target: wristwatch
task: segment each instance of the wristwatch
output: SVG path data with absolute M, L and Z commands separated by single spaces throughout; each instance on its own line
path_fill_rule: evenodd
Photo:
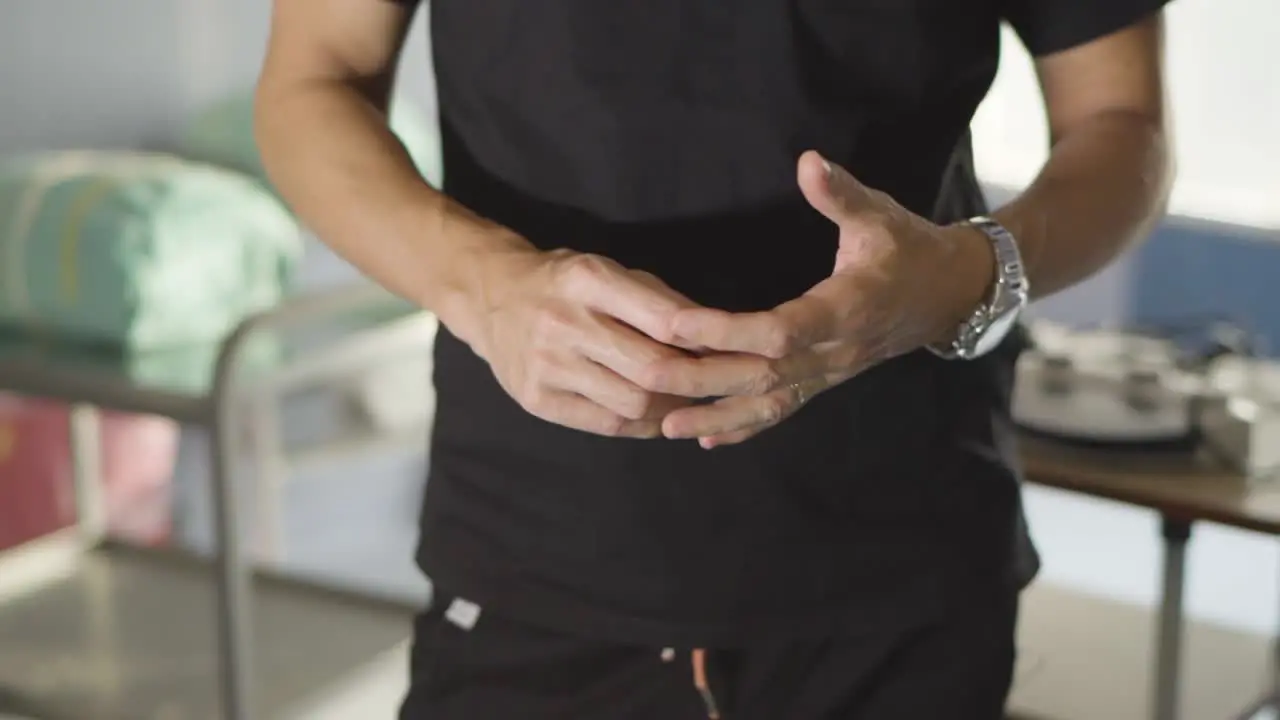
M 1029 286 L 1016 238 L 998 222 L 985 215 L 969 219 L 966 224 L 984 233 L 993 244 L 996 266 L 995 282 L 990 294 L 959 327 L 955 338 L 948 346 L 928 345 L 928 349 L 937 356 L 947 359 L 972 360 L 984 356 L 998 346 L 1014 328 L 1021 313 L 1029 301 Z

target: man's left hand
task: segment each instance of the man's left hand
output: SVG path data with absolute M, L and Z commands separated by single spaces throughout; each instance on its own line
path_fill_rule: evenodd
M 846 171 L 810 151 L 798 160 L 799 187 L 810 204 L 839 227 L 839 243 L 832 275 L 796 299 L 764 312 L 739 314 L 707 309 L 682 310 L 673 321 L 673 331 L 682 346 L 706 348 L 700 356 L 667 360 L 653 367 L 646 386 L 652 391 L 690 397 L 718 397 L 715 403 L 676 410 L 665 417 L 662 430 L 668 438 L 698 438 L 704 448 L 741 442 L 789 417 L 814 396 L 883 361 L 932 343 L 948 343 L 962 322 L 986 296 L 995 271 L 991 243 L 977 230 L 963 226 L 939 226 L 906 210 L 883 193 L 866 187 Z

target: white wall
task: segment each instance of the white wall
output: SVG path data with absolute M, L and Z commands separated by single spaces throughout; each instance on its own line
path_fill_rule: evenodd
M 0 4 L 0 155 L 43 148 L 92 147 L 158 147 L 172 140 L 182 121 L 204 104 L 238 88 L 252 87 L 267 39 L 270 0 L 3 0 Z M 402 70 L 401 86 L 414 103 L 429 111 L 434 107 L 434 90 L 422 13 L 414 30 Z
M 162 145 L 189 112 L 223 92 L 252 83 L 266 38 L 269 0 L 2 0 L 0 10 L 0 154 L 44 147 Z M 1226 219 L 1267 219 L 1280 197 L 1280 50 L 1264 41 L 1280 27 L 1280 3 L 1275 0 L 1177 0 L 1171 24 L 1172 67 L 1182 169 L 1178 206 L 1188 213 Z M 1027 494 L 1032 526 L 1044 554 L 1046 579 L 1118 597 L 1149 603 L 1155 594 L 1158 550 L 1154 520 L 1144 513 L 1034 489 Z M 1193 546 L 1190 600 L 1192 614 L 1240 627 L 1264 630 L 1273 626 L 1280 555 L 1274 543 L 1244 534 L 1205 528 Z M 1026 181 L 1043 155 L 1043 129 L 1029 67 L 1016 44 L 1010 43 L 1005 71 L 975 125 L 981 166 L 987 180 L 1014 186 Z M 416 102 L 430 110 L 433 92 L 421 17 L 402 70 L 402 87 Z
M 1168 59 L 1179 178 L 1172 202 L 1176 214 L 1280 229 L 1280 45 L 1280 3 L 1275 0 L 1176 0 L 1168 7 Z M 1046 134 L 1034 76 L 1029 59 L 1014 35 L 1007 32 L 1002 67 L 996 85 L 974 122 L 979 168 L 986 181 L 1019 188 L 1029 180 L 1046 156 Z
M 117 144 L 150 144 L 169 133 L 186 105 L 187 87 L 184 77 L 192 74 L 186 46 L 182 40 L 183 14 L 178 3 L 162 0 L 134 0 L 130 2 L 52 2 L 21 0 L 4 4 L 0 11 L 0 154 L 46 146 Z

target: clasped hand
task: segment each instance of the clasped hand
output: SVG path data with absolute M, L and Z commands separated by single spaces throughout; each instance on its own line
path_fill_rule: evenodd
M 831 275 L 798 298 L 761 313 L 732 313 L 698 306 L 653 277 L 595 256 L 552 253 L 488 309 L 486 341 L 476 350 L 489 361 L 502 385 L 526 410 L 547 420 L 598 434 L 633 437 L 697 438 L 704 448 L 741 442 L 791 416 L 816 395 L 883 361 L 933 342 L 946 342 L 987 291 L 994 263 L 986 237 L 964 226 L 941 227 L 909 212 L 885 195 L 865 186 L 844 170 L 809 151 L 798 162 L 798 183 L 809 204 L 839 227 L 839 243 Z M 693 404 L 701 398 L 718 398 L 709 404 Z

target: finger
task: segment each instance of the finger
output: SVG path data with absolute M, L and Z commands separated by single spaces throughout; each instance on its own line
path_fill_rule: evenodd
M 850 294 L 844 283 L 827 279 L 799 298 L 787 302 L 771 310 L 752 313 L 733 313 L 710 309 L 692 309 L 679 311 L 671 323 L 675 334 L 685 345 L 697 345 L 714 351 L 747 353 L 777 359 L 837 337 L 852 303 L 841 296 Z
M 641 332 L 604 315 L 598 315 L 596 324 L 583 331 L 577 342 L 577 351 L 586 358 L 608 369 L 636 386 L 652 390 L 647 384 L 655 367 L 660 367 L 663 363 L 690 357 L 686 353 L 654 340 Z
M 834 223 L 841 224 L 853 218 L 869 199 L 869 190 L 846 170 L 824 158 L 815 151 L 806 151 L 797 162 L 797 181 L 804 196 L 812 207 Z
M 674 410 L 689 405 L 690 399 L 650 392 L 603 366 L 583 358 L 577 362 L 546 371 L 543 381 L 555 388 L 582 396 L 622 417 L 632 420 L 660 420 Z
M 842 375 L 830 375 L 826 377 L 817 377 L 787 386 L 787 390 L 792 393 L 791 402 L 793 409 L 790 414 L 802 407 L 815 395 L 847 379 Z M 699 443 L 705 449 L 711 449 L 715 447 L 740 443 L 777 424 L 777 422 L 749 426 L 729 432 L 699 437 Z
M 648 336 L 666 345 L 672 346 L 696 354 L 705 354 L 711 350 L 707 347 L 697 343 L 684 340 L 675 333 L 673 327 L 674 315 L 683 310 L 699 309 L 703 307 L 670 288 L 658 278 L 650 273 L 640 272 L 631 273 L 644 285 L 671 297 L 677 304 L 678 310 L 666 319 L 666 335 L 660 338 L 652 334 Z
M 670 438 L 698 437 L 705 447 L 711 447 L 706 443 L 717 437 L 745 438 L 777 424 L 795 412 L 815 396 L 844 380 L 837 376 L 817 376 L 789 384 L 785 387 L 758 397 L 727 397 L 707 406 L 692 407 L 673 412 L 663 421 L 663 434 Z
M 780 422 L 799 407 L 797 395 L 788 388 L 761 396 L 747 396 L 727 397 L 709 405 L 691 407 L 675 411 L 667 416 L 662 423 L 662 431 L 665 436 L 672 439 L 709 437 L 756 428 L 770 427 Z
M 672 323 L 673 335 L 681 344 L 702 347 L 713 351 L 747 353 L 778 359 L 787 356 L 798 343 L 794 336 L 798 334 L 794 328 L 788 326 L 782 317 L 772 310 L 752 313 L 732 313 L 721 310 L 699 308 L 679 311 L 674 317 Z
M 541 380 L 554 388 L 581 396 L 626 419 L 641 420 L 648 415 L 651 394 L 605 367 L 584 358 L 580 358 L 575 362 L 565 365 L 559 365 L 544 371 Z
M 708 450 L 717 447 L 739 444 L 757 435 L 767 429 L 769 426 L 755 426 L 746 429 L 714 436 L 699 438 L 699 443 L 701 447 Z
M 602 436 L 634 438 L 661 438 L 661 420 L 630 420 L 582 396 L 562 391 L 549 391 L 532 412 L 543 420 L 574 429 Z
M 698 307 L 695 303 L 668 287 L 655 277 L 629 271 L 604 259 L 586 256 L 570 270 L 570 293 L 595 310 L 612 317 L 663 344 L 673 344 L 674 340 L 671 325 L 674 314 L 680 310 Z
M 751 354 L 735 353 L 714 354 L 701 357 L 682 357 L 661 361 L 650 368 L 647 377 L 639 384 L 646 389 L 656 392 L 693 398 L 736 396 L 761 396 L 805 378 L 823 375 L 830 371 L 828 354 L 810 350 L 801 352 L 780 360 L 775 360 Z

